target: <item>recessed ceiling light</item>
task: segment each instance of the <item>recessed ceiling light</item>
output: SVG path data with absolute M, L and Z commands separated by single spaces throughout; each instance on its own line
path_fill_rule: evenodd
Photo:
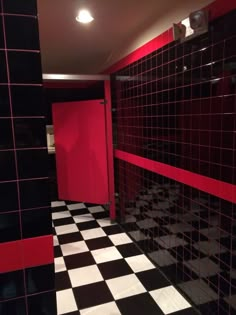
M 76 18 L 76 19 L 78 22 L 86 24 L 92 22 L 94 19 L 89 11 L 85 9 L 81 10 L 80 10 L 77 17 Z

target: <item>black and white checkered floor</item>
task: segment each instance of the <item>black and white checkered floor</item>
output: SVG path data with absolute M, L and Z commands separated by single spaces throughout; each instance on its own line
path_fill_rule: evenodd
M 153 264 L 136 246 L 128 235 L 122 229 L 119 225 L 110 223 L 107 211 L 102 207 L 79 203 L 80 204 L 60 202 L 52 202 L 55 255 L 56 284 L 58 315 L 66 314 L 71 315 L 129 315 L 134 314 L 161 315 L 165 314 L 180 315 L 191 315 L 196 313 L 187 300 L 173 287 Z

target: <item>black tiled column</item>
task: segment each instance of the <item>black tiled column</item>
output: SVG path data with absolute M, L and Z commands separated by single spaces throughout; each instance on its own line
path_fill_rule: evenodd
M 27 315 L 47 314 L 56 315 L 56 303 L 54 285 L 53 246 L 52 242 L 51 215 L 48 186 L 48 159 L 46 142 L 45 113 L 42 101 L 42 75 L 37 14 L 37 0 L 0 0 L 0 223 L 0 250 L 1 254 L 0 271 L 0 315 L 14 314 Z M 32 256 L 25 252 L 31 245 L 33 249 Z M 38 244 L 42 243 L 45 248 L 35 248 L 36 240 Z M 18 252 L 13 252 L 11 248 L 17 248 Z M 37 258 L 37 249 L 39 253 Z

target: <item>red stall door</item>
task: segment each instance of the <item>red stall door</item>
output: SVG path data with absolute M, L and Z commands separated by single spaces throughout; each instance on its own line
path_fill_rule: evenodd
M 53 114 L 53 118 L 56 154 L 57 176 L 59 198 L 62 200 L 67 200 L 100 204 L 106 204 L 109 200 L 108 177 L 107 150 L 105 110 L 104 100 L 94 100 L 92 101 L 71 102 L 63 103 L 54 103 L 52 108 Z

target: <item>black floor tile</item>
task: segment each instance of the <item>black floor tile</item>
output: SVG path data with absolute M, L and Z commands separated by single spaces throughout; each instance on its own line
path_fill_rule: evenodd
M 52 207 L 51 210 L 52 208 L 52 213 L 60 212 L 67 211 L 68 211 L 68 210 L 67 206 L 61 206 L 57 207 Z
M 82 253 L 68 256 L 64 257 L 65 262 L 67 269 L 72 269 L 79 268 L 95 264 L 95 261 L 91 253 L 89 252 L 85 252 L 87 253 Z
M 174 285 L 180 284 L 180 283 L 198 279 L 200 278 L 192 271 L 187 268 L 187 267 L 180 263 L 176 264 L 175 264 L 168 266 L 162 267 L 160 268 L 161 270 Z
M 71 284 L 68 272 L 66 271 L 62 271 L 64 272 L 59 272 L 55 274 L 55 285 L 56 291 L 64 290 L 72 287 Z
M 170 314 L 173 315 L 200 315 L 198 311 L 193 308 L 187 308 L 187 309 L 172 313 Z
M 145 287 L 147 291 L 150 291 L 158 289 L 169 286 L 171 285 L 169 281 L 167 281 L 165 277 L 156 269 L 146 271 L 137 273 L 136 275 L 142 283 L 144 287 Z
M 119 233 L 122 233 L 123 231 L 123 229 L 118 225 L 116 224 L 111 226 L 105 227 L 103 227 L 103 229 L 107 235 L 111 235 Z
M 131 243 L 129 244 L 125 244 L 117 246 L 117 248 L 123 257 L 125 258 L 138 255 L 142 254 L 142 253 L 135 244 Z
M 57 226 L 58 226 L 70 224 L 74 224 L 75 223 L 72 217 L 68 217 L 68 218 L 57 219 L 53 221 L 54 223 L 55 228 Z
M 61 248 L 59 247 L 61 246 L 54 246 L 54 256 L 55 258 L 60 257 L 63 255 L 62 252 Z
M 129 315 L 133 314 L 138 315 L 145 315 L 143 314 L 152 315 L 164 315 L 164 314 L 152 298 L 148 293 L 143 293 L 145 294 L 140 294 L 116 301 L 122 315 Z
M 107 280 L 109 279 L 127 275 L 129 274 L 133 274 L 133 272 L 129 265 L 128 264 L 124 259 L 119 259 L 121 260 L 117 260 L 109 262 L 99 264 L 98 267 L 104 279 Z
M 93 250 L 109 247 L 114 246 L 114 245 L 108 237 L 102 237 L 98 238 L 89 240 L 86 241 L 87 247 L 88 245 L 89 250 Z
M 80 241 L 84 240 L 83 239 L 83 238 L 79 231 L 78 232 L 70 233 L 71 234 L 58 235 L 58 238 L 59 242 L 61 245 L 64 244 Z
M 97 305 L 107 303 L 113 301 L 113 297 L 107 285 L 103 280 L 102 282 L 100 282 L 75 288 L 73 290 L 77 305 L 80 310 L 82 309 L 91 307 Z
M 103 211 L 105 212 L 101 212 L 93 213 L 94 218 L 96 219 L 100 219 L 109 218 L 109 212 L 107 211 Z
M 96 220 L 94 220 L 90 221 L 81 223 L 79 223 L 77 225 L 80 231 L 85 230 L 96 228 L 100 227 L 100 226 L 97 222 Z
M 82 208 L 84 209 L 70 210 L 69 210 L 71 214 L 71 215 L 75 216 L 87 214 L 90 214 L 89 210 L 86 208 Z

